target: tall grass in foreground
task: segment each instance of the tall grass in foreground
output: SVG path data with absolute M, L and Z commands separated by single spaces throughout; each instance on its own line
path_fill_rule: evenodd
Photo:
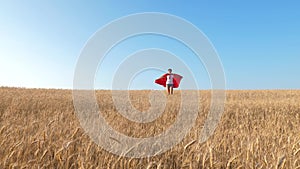
M 201 100 L 199 102 L 200 108 L 196 124 L 181 143 L 164 153 L 154 157 L 135 159 L 117 156 L 107 152 L 89 139 L 80 126 L 75 114 L 72 102 L 72 92 L 67 90 L 24 89 L 11 88 L 0 88 L 0 168 L 118 168 L 163 168 L 167 169 L 174 168 L 276 168 L 300 168 L 300 91 L 228 91 L 224 114 L 213 136 L 206 142 L 201 144 L 197 141 L 210 106 L 210 91 L 200 91 Z M 166 110 L 157 120 L 144 124 L 134 123 L 122 117 L 117 111 L 112 101 L 110 91 L 96 91 L 97 97 L 102 114 L 110 125 L 116 130 L 129 136 L 140 137 L 148 137 L 157 135 L 174 123 L 179 108 L 180 96 L 179 91 L 175 91 L 175 95 L 168 98 Z M 133 106 L 142 111 L 150 107 L 148 99 L 149 91 L 132 91 L 130 95 Z

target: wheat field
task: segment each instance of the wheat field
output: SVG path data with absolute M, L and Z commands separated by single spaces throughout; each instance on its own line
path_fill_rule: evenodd
M 191 169 L 199 168 L 283 168 L 300 169 L 300 91 L 294 90 L 227 91 L 226 95 L 225 110 L 221 120 L 213 136 L 203 143 L 199 143 L 199 135 L 209 110 L 210 100 L 210 91 L 200 91 L 199 110 L 195 125 L 181 142 L 166 152 L 153 157 L 141 158 L 120 157 L 106 151 L 91 140 L 81 127 L 74 111 L 71 90 L 41 89 L 31 89 L 0 87 L 0 168 L 107 168 L 147 168 L 151 169 L 158 168 L 172 169 L 183 168 Z M 99 90 L 96 94 L 101 113 L 108 123 L 116 130 L 129 136 L 136 137 L 147 137 L 154 136 L 162 132 L 172 124 L 180 107 L 180 93 L 177 89 L 174 95 L 168 98 L 165 110 L 161 116 L 153 122 L 145 123 L 135 123 L 126 119 L 119 114 L 114 106 L 111 96 L 111 91 Z M 148 96 L 151 91 L 146 90 L 142 91 L 129 91 L 132 104 L 135 108 L 141 111 L 147 110 L 150 106 Z

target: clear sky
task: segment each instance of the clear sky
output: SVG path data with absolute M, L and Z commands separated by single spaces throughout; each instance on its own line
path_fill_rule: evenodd
M 294 0 L 281 1 L 267 0 L 263 1 L 259 0 L 243 1 L 234 0 L 222 1 L 203 1 L 197 0 L 191 1 L 169 0 L 126 0 L 120 1 L 112 0 L 100 1 L 56 0 L 46 1 L 32 0 L 26 1 L 16 0 L 6 1 L 2 0 L 0 4 L 0 86 L 51 88 L 72 88 L 75 65 L 81 50 L 87 41 L 96 31 L 109 22 L 126 15 L 143 12 L 160 12 L 167 13 L 181 17 L 197 26 L 210 40 L 215 47 L 223 64 L 226 77 L 227 89 L 300 89 L 300 1 Z M 178 55 L 187 62 L 195 74 L 200 87 L 204 89 L 210 88 L 210 82 L 204 68 L 197 69 L 193 62 L 186 58 L 191 52 L 178 42 L 164 37 L 152 35 L 147 35 L 130 39 L 113 49 L 103 61 L 96 76 L 95 87 L 109 90 L 114 71 L 121 60 L 131 53 L 146 48 L 160 48 L 168 50 Z M 162 89 L 158 86 L 152 81 L 163 73 L 158 71 L 146 71 L 136 76 L 131 85 L 131 89 Z

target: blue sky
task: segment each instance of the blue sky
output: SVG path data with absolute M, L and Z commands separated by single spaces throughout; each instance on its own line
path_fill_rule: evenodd
M 226 77 L 227 89 L 300 89 L 300 16 L 300 1 L 260 1 L 256 0 L 248 1 L 229 0 L 225 1 L 195 1 L 163 0 L 115 1 L 61 1 L 57 0 L 49 1 L 30 0 L 32 1 L 11 0 L 13 1 L 0 1 L 0 86 L 32 87 L 43 88 L 72 88 L 74 71 L 77 59 L 81 50 L 89 38 L 98 30 L 106 24 L 121 17 L 131 14 L 143 12 L 158 12 L 167 13 L 181 17 L 197 26 L 210 40 L 215 47 L 223 64 Z M 195 75 L 198 84 L 202 89 L 210 88 L 210 82 L 204 67 L 190 60 L 185 56 L 193 54 L 181 44 L 171 39 L 159 36 L 147 35 L 129 39 L 112 50 L 103 61 L 96 75 L 95 87 L 107 89 L 111 88 L 111 81 L 114 75 L 113 73 L 120 61 L 132 52 L 146 48 L 162 48 L 179 55 L 181 59 L 187 62 Z M 130 89 L 162 89 L 153 83 L 153 80 L 163 72 L 150 70 L 139 74 L 132 82 Z

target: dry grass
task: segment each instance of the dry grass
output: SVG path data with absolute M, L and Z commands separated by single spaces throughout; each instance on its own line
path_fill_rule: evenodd
M 228 91 L 224 114 L 215 134 L 207 142 L 200 144 L 197 140 L 209 108 L 209 102 L 210 95 L 208 91 L 201 91 L 200 109 L 197 123 L 184 140 L 179 144 L 167 152 L 154 157 L 139 159 L 133 159 L 117 156 L 107 152 L 91 141 L 80 126 L 72 104 L 72 92 L 67 90 L 22 89 L 12 88 L 0 88 L 0 168 L 135 168 L 246 168 L 300 168 L 300 91 Z M 133 123 L 119 115 L 112 103 L 109 91 L 97 91 L 97 97 L 104 117 L 116 130 L 130 136 L 141 137 L 157 135 L 173 123 L 179 108 L 176 103 L 181 99 L 178 92 L 168 100 L 167 107 L 163 115 L 153 122 L 145 124 Z M 131 96 L 133 105 L 138 109 L 143 110 L 149 108 L 148 95 L 150 91 L 132 91 Z

